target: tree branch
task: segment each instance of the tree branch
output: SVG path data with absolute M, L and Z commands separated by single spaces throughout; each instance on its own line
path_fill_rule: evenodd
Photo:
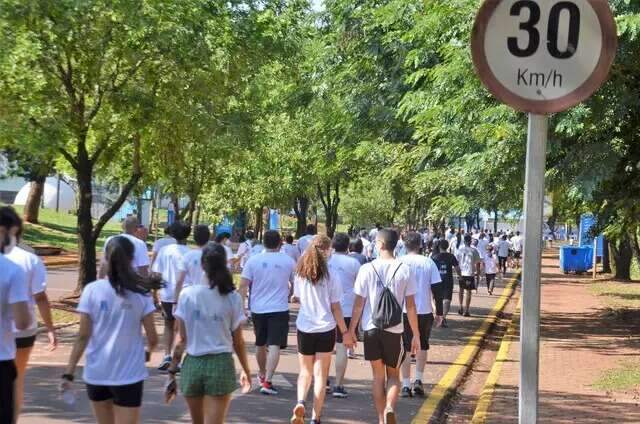
M 76 160 L 68 151 L 61 147 L 60 146 L 59 151 L 75 170 L 77 170 L 78 166 L 78 164 Z

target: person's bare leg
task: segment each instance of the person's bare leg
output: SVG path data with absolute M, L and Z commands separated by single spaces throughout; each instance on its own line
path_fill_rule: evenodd
M 224 396 L 204 396 L 203 402 L 204 416 L 204 424 L 224 424 L 226 419 L 231 399 L 231 395 L 226 395 Z
M 465 290 L 466 294 L 465 309 L 465 311 L 466 313 L 470 313 L 470 306 L 472 294 L 472 291 L 470 290 Z
M 25 376 L 26 370 L 31 352 L 33 348 L 29 347 L 27 348 L 21 348 L 16 350 L 15 364 L 17 371 L 17 376 L 14 387 L 15 407 L 15 416 L 19 417 L 23 403 Z
M 174 339 L 174 327 L 177 321 L 173 320 L 174 321 L 168 320 L 164 320 L 165 325 L 164 326 L 163 343 L 164 341 L 164 350 L 165 356 L 171 356 L 172 350 Z
M 423 381 L 423 375 L 425 367 L 427 362 L 428 354 L 428 350 L 419 350 L 416 356 L 415 379 L 416 380 Z
M 298 354 L 300 368 L 297 385 L 297 401 L 305 401 L 307 397 L 312 382 L 314 369 L 314 356 L 310 355 L 306 355 Z
M 463 310 L 464 296 L 464 294 L 465 290 L 461 287 L 459 290 L 459 300 L 460 310 Z
M 315 360 L 313 365 L 314 385 L 314 395 L 313 414 L 312 418 L 315 419 L 320 420 L 325 399 L 326 393 L 326 381 L 328 376 L 331 363 L 331 352 L 324 352 L 315 354 Z
M 95 402 L 91 401 L 91 405 L 98 424 L 115 424 L 114 415 L 113 400 L 107 400 L 105 401 Z
M 140 407 L 121 407 L 114 404 L 113 411 L 114 409 L 115 424 L 138 424 L 140 421 Z
M 402 363 L 400 368 L 400 372 L 402 380 L 402 383 L 403 387 L 410 387 L 411 371 L 411 355 L 406 355 L 403 362 Z
M 345 376 L 348 363 L 348 355 L 347 350 L 342 342 L 341 343 L 336 344 L 336 360 L 335 364 L 336 378 L 335 386 L 344 386 L 344 376 Z
M 256 360 L 258 364 L 259 371 L 259 375 L 265 378 L 266 372 L 267 354 L 267 350 L 266 346 L 258 346 L 256 349 Z
M 280 358 L 280 346 L 271 345 L 268 347 L 268 351 L 266 361 L 266 380 L 271 382 L 274 374 L 277 368 Z
M 386 403 L 385 408 L 392 408 L 395 412 L 395 409 L 400 392 L 399 368 L 386 367 L 387 381 L 387 386 Z
M 203 397 L 188 397 L 184 396 L 187 403 L 193 424 L 203 424 L 204 422 Z
M 372 389 L 375 407 L 378 417 L 379 424 L 384 424 L 384 413 L 386 405 L 385 386 L 386 375 L 385 366 L 382 360 L 370 361 L 373 375 Z
M 443 301 L 443 318 L 446 318 L 450 310 L 451 304 L 451 300 L 446 299 L 444 300 Z

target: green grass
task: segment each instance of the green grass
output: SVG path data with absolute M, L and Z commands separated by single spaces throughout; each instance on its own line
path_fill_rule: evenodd
M 76 216 L 66 213 L 58 213 L 50 209 L 40 209 L 39 221 L 39 225 L 25 224 L 24 239 L 28 245 L 45 245 L 63 248 L 70 251 L 77 251 L 77 243 L 78 237 L 76 221 Z M 117 223 L 108 223 L 103 229 L 97 248 L 101 249 L 106 238 L 121 232 L 121 226 Z M 15 206 L 16 211 L 22 213 L 22 206 Z
M 640 309 L 640 283 L 636 283 L 606 282 L 601 283 L 597 283 L 590 286 L 589 289 L 592 293 L 602 298 L 606 306 L 613 309 Z
M 628 361 L 622 362 L 620 368 L 605 371 L 594 383 L 593 386 L 598 389 L 608 391 L 620 391 L 640 387 L 640 360 L 632 360 Z

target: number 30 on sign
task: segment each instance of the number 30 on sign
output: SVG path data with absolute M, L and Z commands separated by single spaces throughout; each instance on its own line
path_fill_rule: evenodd
M 615 56 L 617 37 L 614 19 L 606 0 L 572 0 L 568 1 L 548 0 L 486 0 L 481 7 L 474 25 L 472 37 L 472 53 L 477 72 L 481 80 L 498 99 L 521 111 L 543 114 L 557 112 L 570 108 L 592 95 L 606 79 Z

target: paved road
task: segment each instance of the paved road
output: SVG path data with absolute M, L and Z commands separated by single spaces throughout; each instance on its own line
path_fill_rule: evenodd
M 55 386 L 67 360 L 76 328 L 71 327 L 62 331 L 62 345 L 55 353 L 45 352 L 40 346 L 45 344 L 43 340 L 39 341 L 32 359 L 33 366 L 28 370 L 24 414 L 20 421 L 24 424 L 75 422 L 94 422 L 82 386 L 78 385 L 80 400 L 74 408 L 67 407 L 58 397 Z M 298 370 L 296 350 L 294 317 L 293 313 L 289 339 L 289 348 L 285 350 L 274 383 L 282 392 L 276 397 L 266 397 L 255 391 L 247 395 L 238 395 L 233 401 L 227 423 L 286 423 L 296 400 L 295 388 Z M 427 394 L 454 362 L 474 331 L 478 328 L 502 291 L 501 286 L 494 296 L 488 296 L 484 287 L 474 298 L 471 318 L 463 318 L 455 314 L 450 316 L 450 329 L 434 329 L 428 366 L 424 373 Z M 328 398 L 323 419 L 325 423 L 347 423 L 370 424 L 376 421 L 371 395 L 371 372 L 369 366 L 362 358 L 362 344 L 356 349 L 360 359 L 350 360 L 346 386 L 350 394 L 348 399 L 336 399 Z M 150 367 L 150 376 L 145 385 L 145 394 L 142 412 L 143 422 L 154 423 L 189 422 L 186 406 L 181 398 L 169 406 L 162 404 L 163 375 Z M 75 272 L 71 269 L 50 271 L 50 290 L 52 297 L 72 290 L 75 285 Z M 399 423 L 409 423 L 422 404 L 423 399 L 401 399 L 398 408 Z M 251 347 L 254 339 L 251 328 L 246 328 L 245 337 Z M 150 365 L 157 364 L 161 358 L 161 353 L 155 352 Z M 257 368 L 251 354 L 252 370 Z M 161 332 L 162 324 L 158 320 L 158 327 Z

